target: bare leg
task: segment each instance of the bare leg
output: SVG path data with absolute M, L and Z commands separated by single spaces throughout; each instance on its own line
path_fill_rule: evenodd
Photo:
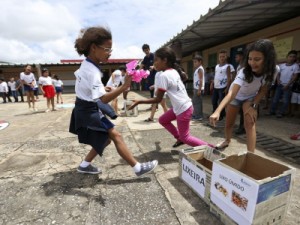
M 132 154 L 129 150 L 123 139 L 121 135 L 118 131 L 113 128 L 110 128 L 108 132 L 110 138 L 114 143 L 119 155 L 131 166 L 133 167 L 135 166 L 137 162 L 135 158 L 134 158 Z
M 33 108 L 35 108 L 35 104 L 34 91 L 30 91 L 29 94 L 29 101 L 32 101 Z
M 119 114 L 118 109 L 118 99 L 116 98 L 112 100 L 111 106 L 112 106 L 114 110 L 117 115 Z
M 27 100 L 27 102 L 30 109 L 31 107 L 31 102 L 30 91 L 28 91 L 26 92 Z
M 231 106 L 233 105 L 228 105 L 226 111 L 225 131 L 225 139 L 227 142 L 229 144 L 231 140 L 232 136 L 233 127 L 235 123 L 236 117 L 240 109 L 239 107 Z
M 47 98 L 47 109 L 50 109 L 50 98 Z
M 54 97 L 50 99 L 52 108 L 53 111 L 55 108 L 54 101 Z
M 62 93 L 58 93 L 61 101 L 62 104 L 63 102 Z
M 98 154 L 94 148 L 92 148 L 88 154 L 86 156 L 84 160 L 88 162 L 92 162 L 92 161 Z M 111 140 L 108 140 L 106 145 L 105 146 L 105 147 L 109 145 L 111 142 Z
M 153 120 L 154 119 L 155 111 L 156 113 L 157 104 L 155 103 L 153 104 L 152 105 L 151 111 L 149 119 Z
M 247 145 L 247 150 L 254 153 L 256 145 L 256 122 L 252 120 L 252 118 L 247 114 L 245 115 L 244 113 L 244 126 L 245 126 L 247 141 L 246 139 Z M 252 106 L 250 106 L 250 102 L 245 102 L 243 106 L 243 108 L 244 112 L 248 112 L 246 111 Z

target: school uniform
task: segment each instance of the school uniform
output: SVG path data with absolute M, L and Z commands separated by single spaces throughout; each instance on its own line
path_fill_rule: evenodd
M 55 92 L 54 88 L 52 84 L 52 80 L 50 76 L 46 77 L 41 76 L 39 79 L 39 84 L 42 85 L 42 88 L 44 92 L 44 97 L 49 98 L 53 98 L 55 96 Z
M 86 58 L 82 63 L 79 69 L 75 73 L 76 79 L 75 88 L 76 98 L 75 107 L 72 112 L 70 124 L 69 131 L 70 132 L 77 135 L 80 143 L 91 145 L 101 157 L 104 149 L 109 138 L 108 130 L 114 127 L 114 124 L 109 121 L 100 109 L 101 102 L 100 97 L 106 94 L 105 88 L 101 80 L 102 74 L 98 65 L 94 64 L 93 62 Z

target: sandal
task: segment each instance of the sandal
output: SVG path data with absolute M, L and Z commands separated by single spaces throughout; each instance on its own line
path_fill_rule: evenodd
M 145 120 L 143 121 L 145 122 L 153 122 L 153 119 L 149 118 Z
M 173 148 L 180 146 L 184 144 L 183 142 L 179 141 L 178 141 L 171 147 L 175 147 Z
M 229 142 L 225 140 L 224 142 L 223 140 L 223 142 L 216 145 L 215 148 L 218 150 L 223 150 L 229 146 Z

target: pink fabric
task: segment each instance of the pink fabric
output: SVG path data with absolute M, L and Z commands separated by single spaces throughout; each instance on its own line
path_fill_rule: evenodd
M 214 146 L 208 143 L 190 135 L 190 120 L 193 112 L 193 108 L 192 106 L 184 112 L 177 116 L 174 113 L 172 108 L 170 109 L 159 118 L 159 123 L 164 127 L 178 140 L 188 145 L 193 147 L 203 145 L 207 145 L 211 147 L 215 147 Z M 178 129 L 170 122 L 175 120 L 177 120 L 177 125 Z

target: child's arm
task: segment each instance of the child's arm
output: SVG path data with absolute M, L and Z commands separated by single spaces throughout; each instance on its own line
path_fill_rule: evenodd
M 210 117 L 209 119 L 211 124 L 214 126 L 215 126 L 217 120 L 219 120 L 219 117 L 221 112 L 226 106 L 229 103 L 234 99 L 240 89 L 240 86 L 236 84 L 235 83 L 231 89 L 230 89 L 228 93 L 221 102 L 215 111 Z
M 160 103 L 162 101 L 165 91 L 164 91 L 160 89 L 158 89 L 156 93 L 157 93 L 157 96 L 153 98 L 140 100 L 133 100 L 133 104 L 129 107 L 129 110 L 133 109 L 135 107 L 139 104 L 147 104 Z

